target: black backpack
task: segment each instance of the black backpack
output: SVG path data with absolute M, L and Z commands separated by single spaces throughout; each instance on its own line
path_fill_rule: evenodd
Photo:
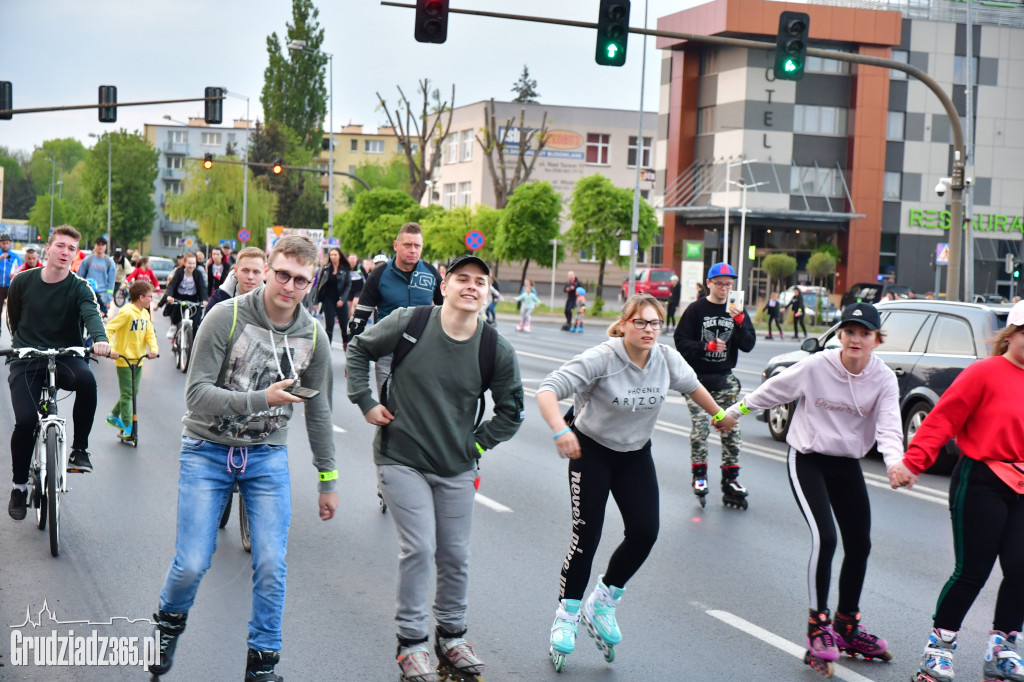
M 381 403 L 386 405 L 388 384 L 395 370 L 412 349 L 422 334 L 429 320 L 434 305 L 415 306 L 412 317 L 397 345 L 393 355 L 389 377 L 384 383 L 381 392 Z M 478 356 L 481 378 L 481 389 L 478 399 L 478 408 L 474 426 L 474 430 L 482 422 L 486 406 L 485 393 L 490 387 L 493 377 L 498 337 L 498 333 L 492 325 L 484 324 L 480 343 Z

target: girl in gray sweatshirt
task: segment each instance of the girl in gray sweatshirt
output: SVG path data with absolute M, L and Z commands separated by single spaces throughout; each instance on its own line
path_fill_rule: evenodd
M 538 388 L 537 399 L 542 415 L 552 429 L 558 455 L 569 459 L 569 486 L 573 523 L 570 547 L 561 569 L 559 604 L 552 629 L 550 656 L 557 670 L 561 670 L 565 655 L 573 651 L 580 618 L 609 661 L 614 658 L 614 646 L 622 639 L 614 614 L 627 582 L 646 560 L 656 539 L 659 526 L 658 486 L 649 441 L 669 390 L 686 393 L 712 417 L 718 430 L 732 429 L 737 420 L 728 416 L 699 382 L 692 369 L 674 348 L 657 343 L 666 315 L 660 302 L 646 294 L 629 297 L 618 320 L 608 328 L 609 340 L 582 353 L 546 377 Z M 624 521 L 624 539 L 612 555 L 607 568 L 586 600 L 582 602 L 600 538 L 608 494 L 613 495 Z M 563 416 L 557 401 L 575 395 L 571 427 Z

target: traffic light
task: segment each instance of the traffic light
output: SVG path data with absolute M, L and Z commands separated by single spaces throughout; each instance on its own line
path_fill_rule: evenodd
M 212 169 L 213 165 L 213 158 L 211 153 L 206 153 L 204 157 L 203 164 L 203 168 L 207 170 Z
M 601 0 L 598 21 L 598 32 L 595 57 L 596 63 L 600 65 L 623 66 L 626 60 L 626 52 L 628 36 L 630 5 L 629 0 Z
M 281 175 L 283 168 L 283 162 L 278 158 L 273 161 L 271 169 L 272 173 L 276 175 Z
M 99 102 L 98 117 L 100 122 L 111 123 L 116 122 L 117 118 L 117 90 L 116 86 L 102 85 L 99 88 Z
M 426 43 L 444 43 L 446 40 L 449 9 L 449 0 L 416 0 L 416 19 L 414 35 L 417 42 Z
M 9 110 L 13 109 L 12 87 L 12 83 L 8 81 L 0 81 L 0 110 Z M 8 113 L 6 114 L 0 114 L 0 120 L 12 120 L 13 114 Z
M 1014 263 L 1013 278 L 1016 279 L 1020 278 L 1021 272 L 1021 261 L 1015 261 Z
M 774 71 L 776 79 L 795 81 L 802 79 L 805 67 L 809 24 L 809 15 L 801 12 L 784 11 L 780 15 L 779 26 L 775 54 Z
M 225 89 L 218 87 L 205 87 L 205 109 L 204 116 L 205 122 L 209 125 L 221 124 L 223 116 L 223 98 L 225 94 Z

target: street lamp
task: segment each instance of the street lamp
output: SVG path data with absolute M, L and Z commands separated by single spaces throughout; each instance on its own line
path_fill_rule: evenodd
M 295 39 L 286 44 L 287 49 L 309 55 L 319 55 L 328 57 L 329 63 L 329 170 L 328 197 L 328 218 L 329 234 L 333 234 L 334 194 L 334 165 L 333 161 L 334 157 L 333 120 L 333 54 L 318 50 L 314 50 L 307 47 L 307 41 Z
M 738 290 L 743 290 L 743 263 L 746 258 L 743 252 L 745 245 L 745 224 L 747 212 L 747 190 L 755 188 L 759 186 L 768 184 L 768 182 L 761 182 L 753 184 L 747 184 L 740 182 L 730 180 L 728 183 L 740 187 L 742 191 L 741 198 L 741 216 L 740 241 L 738 253 L 737 286 Z
M 98 139 L 100 139 L 105 136 L 108 142 L 108 181 L 107 204 L 107 237 L 112 243 L 112 247 L 114 240 L 111 231 L 111 184 L 112 154 L 111 139 L 109 133 L 102 136 L 94 133 L 89 133 L 89 136 Z
M 554 302 L 556 282 L 557 256 L 557 250 L 558 246 L 561 242 L 557 239 L 551 239 L 548 243 L 553 246 L 552 267 L 552 280 L 550 296 L 550 307 L 553 312 L 554 309 Z
M 756 162 L 756 160 L 743 160 L 734 162 L 727 162 L 726 167 L 725 199 L 724 218 L 723 245 L 723 253 L 722 262 L 730 262 L 729 239 L 729 185 L 734 183 L 731 179 L 731 169 L 734 167 Z

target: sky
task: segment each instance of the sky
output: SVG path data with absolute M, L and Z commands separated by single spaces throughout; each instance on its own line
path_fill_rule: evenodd
M 250 118 L 263 117 L 259 99 L 267 61 L 266 40 L 275 31 L 284 40 L 291 14 L 291 0 L 102 0 L 0 0 L 0 80 L 12 81 L 14 109 L 96 103 L 98 85 L 117 85 L 119 102 L 202 97 L 206 86 L 220 86 L 249 99 Z M 511 88 L 527 64 L 543 104 L 629 109 L 640 107 L 643 36 L 630 36 L 625 67 L 597 66 L 594 61 L 596 30 L 452 14 L 446 44 L 419 44 L 413 39 L 415 10 L 382 6 L 375 0 L 314 0 L 325 35 L 323 51 L 333 53 L 333 130 L 347 123 L 363 124 L 369 132 L 387 121 L 374 93 L 393 103 L 400 85 L 411 100 L 420 79 L 427 78 L 447 96 L 455 84 L 455 106 L 491 99 L 512 100 Z M 202 102 L 119 108 L 117 124 L 99 123 L 96 109 L 16 115 L 9 121 L 0 121 L 0 146 L 29 153 L 46 139 L 74 137 L 90 147 L 96 142 L 87 135 L 113 129 L 142 130 L 145 123 L 164 123 L 165 114 L 180 122 L 203 113 Z M 452 0 L 451 7 L 596 22 L 599 0 Z M 700 4 L 701 0 L 633 0 L 630 24 L 642 28 L 646 3 L 650 28 L 656 27 L 657 18 Z M 657 112 L 661 53 L 648 38 L 644 109 Z M 245 117 L 246 99 L 229 97 L 225 100 L 224 121 Z

